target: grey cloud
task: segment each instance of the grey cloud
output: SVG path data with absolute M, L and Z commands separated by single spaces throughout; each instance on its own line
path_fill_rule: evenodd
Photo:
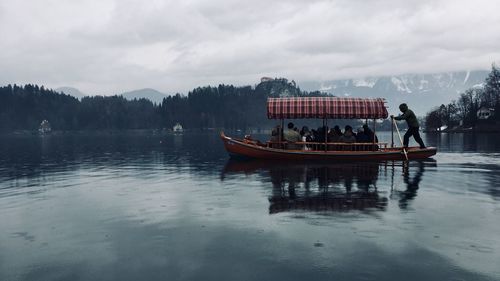
M 317 1 L 228 1 L 224 0 L 204 1 L 117 1 L 113 0 L 73 1 L 52 0 L 46 1 L 22 1 L 0 0 L 0 70 L 0 84 L 13 83 L 38 83 L 55 87 L 66 85 L 77 87 L 88 93 L 113 93 L 137 88 L 152 87 L 170 93 L 187 91 L 195 86 L 220 83 L 255 84 L 261 76 L 285 76 L 296 81 L 323 80 L 369 76 L 488 68 L 491 62 L 500 60 L 500 33 L 498 32 L 500 3 L 494 0 L 464 1 L 441 0 L 437 1 L 397 0 L 365 1 L 357 0 Z

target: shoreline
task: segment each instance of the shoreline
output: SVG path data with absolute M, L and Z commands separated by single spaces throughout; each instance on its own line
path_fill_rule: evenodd
M 38 130 L 21 130 L 10 132 L 0 132 L 0 136 L 45 136 L 78 135 L 94 135 L 98 136 L 111 135 L 122 135 L 126 134 L 133 135 L 176 135 L 189 134 L 203 132 L 213 132 L 218 134 L 222 131 L 234 134 L 270 134 L 271 129 L 255 129 L 241 130 L 218 128 L 205 128 L 203 129 L 185 129 L 183 132 L 177 133 L 171 130 L 153 129 L 135 129 L 113 130 L 54 130 L 48 133 L 43 134 L 38 132 Z M 500 130 L 481 130 L 470 128 L 457 128 L 457 129 L 437 131 L 438 130 L 421 130 L 422 133 L 431 134 L 444 134 L 442 133 L 453 134 L 463 133 L 468 134 L 500 134 Z M 376 132 L 391 132 L 391 130 L 379 130 Z M 405 132 L 407 130 L 402 128 L 401 132 Z

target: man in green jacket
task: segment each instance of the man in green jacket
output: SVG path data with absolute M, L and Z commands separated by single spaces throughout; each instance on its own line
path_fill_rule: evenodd
M 407 104 L 403 103 L 398 107 L 403 114 L 395 117 L 391 114 L 391 118 L 398 120 L 404 120 L 407 122 L 408 128 L 407 132 L 405 133 L 403 143 L 404 147 L 408 147 L 410 137 L 413 136 L 415 140 L 420 146 L 420 148 L 426 148 L 426 147 L 419 133 L 419 123 L 416 116 L 413 111 L 408 108 Z
M 301 140 L 300 133 L 294 130 L 294 125 L 291 121 L 289 124 L 288 122 L 288 128 L 284 133 L 284 140 L 288 142 L 287 147 L 289 149 L 300 149 L 301 147 L 300 145 L 296 145 L 295 142 L 300 142 Z

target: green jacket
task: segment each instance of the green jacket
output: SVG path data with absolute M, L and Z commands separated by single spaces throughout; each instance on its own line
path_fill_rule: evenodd
M 408 109 L 406 109 L 403 113 L 402 115 L 394 117 L 395 120 L 405 120 L 407 123 L 408 127 L 419 127 L 419 123 L 416 116 L 412 110 Z
M 301 140 L 300 134 L 294 130 L 293 129 L 289 129 L 284 132 L 284 138 L 286 141 L 293 142 L 300 142 Z

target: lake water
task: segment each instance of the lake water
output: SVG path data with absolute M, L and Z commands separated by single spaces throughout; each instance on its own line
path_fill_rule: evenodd
M 428 146 L 438 146 L 439 152 L 432 160 L 419 162 L 355 163 L 270 163 L 259 161 L 230 161 L 216 132 L 165 136 L 120 134 L 116 135 L 0 136 L 0 280 L 327 280 L 500 280 L 500 135 L 430 135 L 423 137 Z M 390 135 L 382 132 L 379 139 L 388 140 Z

